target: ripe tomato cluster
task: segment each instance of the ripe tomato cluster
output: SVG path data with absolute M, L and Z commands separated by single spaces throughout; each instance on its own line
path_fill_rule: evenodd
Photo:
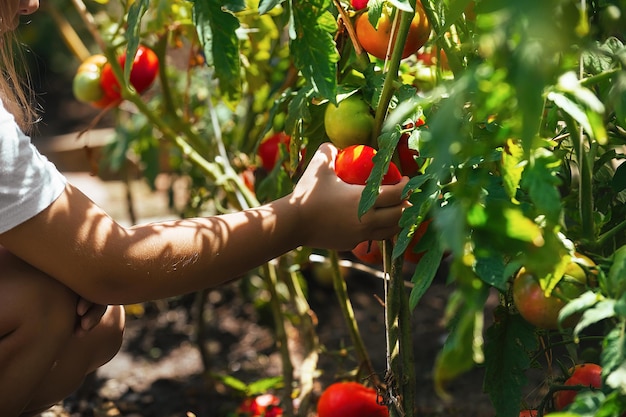
M 73 92 L 76 99 L 82 102 L 88 103 L 98 108 L 102 108 L 118 104 L 122 101 L 120 85 L 107 58 L 101 54 L 95 54 L 83 61 L 77 70 L 73 80 Z M 138 49 L 132 64 L 130 75 L 130 83 L 138 93 L 142 93 L 150 87 L 158 75 L 159 61 L 155 52 L 142 44 Z M 117 58 L 122 70 L 125 66 L 126 54 L 122 54 Z
M 377 400 L 378 395 L 376 391 L 359 383 L 350 381 L 351 382 L 340 382 L 334 383 L 327 387 L 319 399 L 317 406 L 318 417 L 388 417 L 389 413 L 387 407 L 378 403 Z

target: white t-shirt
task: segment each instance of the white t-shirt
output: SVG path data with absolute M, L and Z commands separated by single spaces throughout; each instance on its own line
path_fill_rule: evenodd
M 30 138 L 23 133 L 15 121 L 13 115 L 8 112 L 0 99 L 0 233 L 5 232 L 33 217 L 45 209 L 60 196 L 66 185 L 66 179 L 47 158 L 41 155 L 31 142 Z

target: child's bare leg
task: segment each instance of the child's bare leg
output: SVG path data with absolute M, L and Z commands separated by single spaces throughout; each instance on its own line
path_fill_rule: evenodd
M 122 308 L 110 307 L 99 325 L 81 338 L 75 336 L 77 295 L 54 279 L 16 258 L 0 246 L 0 415 L 8 417 L 31 414 L 35 410 L 41 411 L 64 398 L 78 387 L 86 374 L 109 360 L 120 348 L 124 320 Z

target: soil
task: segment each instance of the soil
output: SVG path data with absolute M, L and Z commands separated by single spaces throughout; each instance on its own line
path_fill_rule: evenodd
M 139 417 L 221 417 L 233 413 L 241 398 L 218 377 L 230 376 L 249 383 L 281 374 L 281 363 L 271 324 L 266 312 L 247 296 L 244 285 L 254 281 L 251 277 L 207 292 L 203 308 L 205 343 L 210 354 L 205 368 L 197 344 L 198 328 L 198 293 L 129 307 L 127 328 L 122 349 L 114 359 L 88 378 L 82 388 L 62 403 L 45 413 L 44 417 L 93 417 L 116 416 Z M 478 368 L 462 376 L 448 387 L 453 399 L 447 403 L 435 394 L 431 372 L 436 357 L 446 336 L 446 330 L 442 320 L 447 297 L 452 290 L 445 282 L 445 262 L 441 273 L 413 313 L 412 320 L 415 363 L 418 390 L 416 401 L 419 416 L 494 417 L 494 412 L 487 395 L 482 392 L 483 372 Z M 307 282 L 311 314 L 315 316 L 321 351 L 317 368 L 320 372 L 316 392 L 355 365 L 350 353 L 351 340 L 335 296 L 332 289 L 309 276 Z M 347 284 L 361 333 L 376 372 L 383 376 L 386 366 L 384 316 L 380 301 L 383 296 L 383 281 L 372 274 L 351 270 L 347 278 Z M 60 104 L 48 103 L 41 134 L 50 136 L 84 129 L 95 113 L 58 92 L 68 89 L 62 85 L 50 85 L 48 98 L 58 94 L 66 100 Z M 136 205 L 149 204 L 153 200 L 148 197 L 139 199 Z M 291 331 L 292 343 L 298 344 L 298 332 Z M 297 373 L 301 364 L 295 354 L 294 366 Z M 498 301 L 491 297 L 486 309 Z M 112 184 L 102 183 L 104 189 Z

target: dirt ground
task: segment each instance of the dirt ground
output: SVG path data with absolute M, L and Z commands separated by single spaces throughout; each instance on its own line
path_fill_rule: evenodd
M 65 401 L 42 415 L 46 417 L 94 417 L 115 416 L 138 417 L 221 417 L 233 412 L 239 400 L 232 391 L 219 384 L 209 386 L 196 342 L 195 293 L 179 298 L 158 301 L 130 308 L 123 348 L 116 357 L 87 380 L 82 388 Z M 281 365 L 273 333 L 263 315 L 240 291 L 241 281 L 209 291 L 205 305 L 207 344 L 211 353 L 208 371 L 213 375 L 228 375 L 249 382 L 280 374 Z M 434 394 L 431 372 L 435 358 L 446 336 L 442 320 L 446 299 L 451 290 L 445 283 L 442 272 L 413 314 L 414 355 L 418 387 L 416 402 L 419 416 L 493 417 L 494 413 L 487 397 L 482 391 L 483 373 L 477 369 L 461 377 L 449 387 L 454 399 L 447 404 Z M 326 383 L 351 362 L 338 360 L 337 352 L 351 342 L 333 290 L 309 278 L 309 300 L 312 311 L 318 320 L 317 330 L 323 350 L 319 360 L 320 384 Z M 382 375 L 385 369 L 385 346 L 383 309 L 375 296 L 383 297 L 383 281 L 371 275 L 359 272 L 349 274 L 347 284 L 359 326 L 376 371 Z M 41 129 L 44 137 L 83 129 L 94 112 L 68 100 L 65 106 L 49 105 Z M 112 199 L 111 190 L 121 194 L 120 184 L 93 182 L 86 173 L 66 173 L 78 182 L 85 192 L 95 194 L 94 199 L 109 203 L 112 211 L 121 215 L 124 211 L 123 198 L 118 195 Z M 136 201 L 139 211 L 154 203 L 161 204 L 158 195 L 143 193 Z

